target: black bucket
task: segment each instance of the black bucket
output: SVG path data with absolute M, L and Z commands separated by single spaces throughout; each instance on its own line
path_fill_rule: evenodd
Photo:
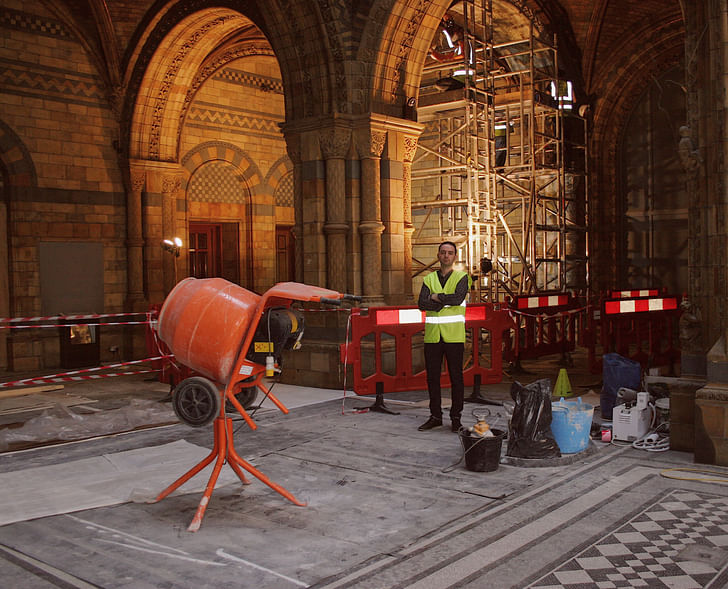
M 495 471 L 498 467 L 500 461 L 502 445 L 502 441 L 505 435 L 504 431 L 496 429 L 491 429 L 493 437 L 485 437 L 473 436 L 467 429 L 463 428 L 459 431 L 460 439 L 464 449 L 465 463 L 466 469 L 475 472 L 488 472 Z

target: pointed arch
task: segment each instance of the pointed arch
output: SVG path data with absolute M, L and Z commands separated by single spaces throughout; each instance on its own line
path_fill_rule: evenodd
M 11 190 L 13 189 L 37 186 L 37 177 L 35 167 L 29 152 L 17 134 L 6 124 L 0 120 L 0 160 L 4 166 L 7 172 L 7 181 Z
M 188 186 L 189 180 L 197 169 L 210 162 L 217 161 L 223 161 L 237 168 L 240 174 L 239 179 L 244 181 L 252 196 L 260 194 L 263 183 L 263 179 L 258 167 L 253 160 L 245 151 L 230 143 L 218 141 L 199 144 L 182 158 L 181 164 L 187 175 L 183 182 L 182 188 L 186 191 Z

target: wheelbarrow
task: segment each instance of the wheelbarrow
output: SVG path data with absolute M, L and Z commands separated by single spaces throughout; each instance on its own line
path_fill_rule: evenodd
M 233 444 L 232 419 L 226 415 L 226 405 L 235 409 L 254 431 L 258 427 L 239 400 L 240 392 L 260 389 L 284 414 L 289 411 L 271 392 L 263 380 L 280 370 L 282 351 L 299 347 L 303 329 L 303 317 L 292 305 L 293 301 L 308 301 L 338 305 L 344 300 L 361 300 L 358 297 L 319 287 L 292 282 L 278 283 L 261 296 L 220 278 L 203 279 L 187 278 L 177 284 L 165 300 L 159 313 L 157 329 L 160 338 L 180 363 L 190 368 L 197 375 L 181 380 L 172 393 L 173 409 L 182 422 L 195 428 L 214 423 L 214 445 L 210 454 L 159 494 L 156 501 L 163 499 L 214 461 L 214 467 L 199 505 L 188 530 L 193 532 L 198 530 L 223 465 L 227 462 L 244 484 L 250 484 L 243 471 L 248 472 L 296 505 L 306 506 L 288 491 L 272 481 L 237 454 Z

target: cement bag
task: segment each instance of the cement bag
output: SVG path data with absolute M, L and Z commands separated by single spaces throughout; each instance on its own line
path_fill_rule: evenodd
M 624 357 L 616 353 L 603 354 L 603 386 L 600 397 L 601 415 L 603 419 L 612 420 L 612 415 L 619 388 L 625 388 L 637 391 L 641 390 L 641 365 L 637 362 Z
M 559 447 L 553 436 L 551 429 L 552 414 L 551 409 L 551 383 L 549 379 L 542 379 L 525 386 L 515 381 L 511 387 L 511 396 L 515 403 L 510 428 L 506 456 L 535 459 L 552 458 L 561 456 Z

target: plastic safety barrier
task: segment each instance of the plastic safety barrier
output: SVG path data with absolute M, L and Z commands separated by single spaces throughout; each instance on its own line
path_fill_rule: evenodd
M 521 359 L 531 359 L 556 354 L 564 355 L 575 350 L 583 322 L 584 309 L 570 293 L 562 293 L 516 296 L 508 303 L 517 325 L 513 339 L 507 339 L 504 354 L 507 360 L 519 366 Z
M 424 320 L 426 314 L 415 307 L 374 307 L 367 309 L 353 308 L 351 317 L 350 342 L 340 345 L 341 362 L 352 367 L 353 377 L 352 389 L 359 395 L 366 395 L 413 390 L 427 390 L 423 356 Z M 503 334 L 514 328 L 514 323 L 507 310 L 487 302 L 467 305 L 465 318 L 466 342 L 464 377 L 465 385 L 477 387 L 481 384 L 501 382 L 503 376 L 502 363 Z M 441 375 L 442 387 L 449 387 L 449 377 L 446 372 Z
M 680 297 L 666 295 L 658 289 L 627 291 L 611 291 L 598 305 L 590 305 L 587 313 L 588 323 L 584 343 L 588 350 L 588 359 L 591 372 L 597 374 L 602 372 L 602 355 L 613 352 L 640 363 L 643 369 L 658 367 L 673 367 L 680 357 L 680 350 L 675 344 L 680 313 Z M 631 293 L 636 296 L 629 298 L 621 293 Z

